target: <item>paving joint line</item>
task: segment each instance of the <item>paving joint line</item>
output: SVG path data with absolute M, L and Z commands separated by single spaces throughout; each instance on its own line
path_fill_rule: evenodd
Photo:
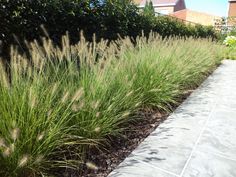
M 224 153 L 216 152 L 207 152 L 203 150 L 199 151 L 201 150 L 195 150 L 195 152 L 202 152 L 207 153 L 220 157 L 228 160 L 235 161 L 236 163 L 236 158 L 230 158 L 226 155 Z
M 172 175 L 176 177 L 181 177 L 179 175 L 164 169 L 157 167 L 152 164 L 150 164 L 150 163 L 135 159 L 137 161 L 141 163 L 142 165 L 142 163 L 147 164 L 152 167 L 166 173 Z
M 201 138 L 204 131 L 205 131 L 209 121 L 212 116 L 213 113 L 218 103 L 218 99 L 216 99 L 217 101 L 216 100 L 215 104 L 212 109 L 209 115 L 208 116 L 208 117 L 205 124 L 200 133 L 197 140 L 196 141 L 191 152 L 189 157 L 186 162 L 183 169 L 182 170 L 179 176 L 179 177 L 183 177 L 183 175 L 193 155 L 193 154 L 196 150 L 198 144 Z

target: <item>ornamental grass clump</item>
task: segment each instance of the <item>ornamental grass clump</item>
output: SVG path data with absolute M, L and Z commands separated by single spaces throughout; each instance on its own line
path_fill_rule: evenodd
M 18 53 L 16 49 L 11 49 L 11 61 L 9 65 L 0 64 L 0 166 L 0 177 L 50 176 L 56 175 L 59 169 L 72 169 L 80 171 L 80 166 L 84 165 L 97 170 L 100 166 L 90 161 L 86 154 L 90 148 L 104 148 L 112 137 L 122 136 L 129 123 L 138 121 L 136 112 L 144 107 L 153 107 L 168 111 L 175 105 L 186 90 L 194 88 L 201 83 L 206 76 L 220 63 L 222 46 L 207 39 L 200 39 L 162 38 L 152 32 L 148 38 L 142 36 L 137 38 L 134 46 L 129 37 L 109 43 L 103 39 L 99 43 L 93 42 L 88 42 L 81 36 L 80 43 L 71 46 L 67 36 L 62 37 L 62 47 L 55 46 L 51 40 L 43 39 L 40 46 L 37 42 L 27 44 L 30 50 L 27 56 Z

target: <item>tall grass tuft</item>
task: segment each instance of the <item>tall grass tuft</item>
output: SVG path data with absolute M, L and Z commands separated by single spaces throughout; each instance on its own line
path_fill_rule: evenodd
M 201 83 L 204 79 L 220 62 L 223 49 L 221 45 L 205 39 L 162 38 L 152 32 L 148 38 L 142 36 L 137 38 L 134 46 L 129 37 L 109 43 L 103 40 L 98 43 L 89 43 L 81 35 L 81 42 L 71 46 L 67 36 L 62 37 L 62 47 L 55 46 L 51 40 L 43 39 L 41 46 L 36 42 L 28 44 L 30 51 L 27 57 L 18 53 L 16 49 L 11 49 L 11 56 L 10 71 L 6 72 L 6 66 L 0 63 L 0 168 L 0 176 L 7 177 L 43 176 L 52 175 L 50 171 L 58 170 L 60 168 L 71 168 L 79 170 L 80 164 L 86 164 L 85 153 L 89 147 L 101 147 L 103 143 L 109 143 L 108 137 L 115 136 L 120 136 L 130 121 L 138 121 L 135 116 L 136 111 L 143 107 L 149 106 L 168 111 L 172 105 L 177 103 L 178 99 L 186 90 L 194 88 Z

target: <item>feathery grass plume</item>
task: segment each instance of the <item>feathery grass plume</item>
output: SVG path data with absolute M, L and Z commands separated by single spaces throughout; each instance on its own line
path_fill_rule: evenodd
M 40 27 L 42 30 L 45 36 L 47 36 L 48 39 L 50 37 L 45 27 L 43 26 L 45 25 L 40 25 Z
M 28 61 L 23 57 L 21 57 L 21 60 L 20 60 L 23 73 L 25 73 L 27 71 L 28 65 Z
M 94 163 L 90 162 L 86 162 L 87 169 L 88 168 L 92 170 L 98 170 L 98 168 Z
M 128 111 L 126 112 L 124 112 L 121 117 L 124 118 L 122 117 L 126 117 L 130 115 L 130 112 Z
M 96 115 L 97 119 L 100 115 L 100 112 L 97 112 Z
M 20 159 L 18 163 L 18 167 L 20 167 L 20 168 L 24 166 L 28 163 L 29 159 L 29 156 L 27 155 L 23 155 L 21 159 Z
M 37 100 L 35 92 L 33 87 L 30 87 L 29 92 L 29 105 L 31 109 L 35 108 L 36 104 L 37 104 Z
M 5 147 L 2 153 L 3 157 L 5 157 L 5 158 L 9 156 L 10 156 L 11 152 L 11 148 L 9 147 Z
M 79 111 L 80 110 L 83 109 L 83 108 L 85 105 L 84 101 L 81 101 L 78 106 Z
M 61 42 L 62 40 L 62 51 L 61 49 L 62 54 L 60 54 L 64 57 L 62 58 L 68 61 L 71 61 L 72 57 L 71 54 L 72 53 L 71 50 L 71 48 L 69 36 L 67 31 L 66 35 L 63 36 Z
M 0 137 L 0 148 L 5 147 L 6 147 L 5 140 L 4 139 Z
M 98 108 L 100 101 L 98 100 L 96 101 L 92 101 L 91 106 L 94 110 Z
M 135 108 L 140 106 L 141 104 L 141 102 L 139 102 L 134 105 Z
M 29 104 L 32 109 L 36 106 L 36 97 L 34 96 L 33 95 L 30 99 L 30 103 Z
M 42 155 L 38 155 L 35 160 L 34 162 L 35 164 L 39 164 L 43 161 L 44 157 Z
M 36 140 L 39 141 L 43 140 L 43 139 L 45 135 L 45 134 L 46 133 L 42 132 L 40 133 L 39 133 Z
M 133 94 L 133 90 L 130 91 L 130 92 L 126 94 L 126 97 L 128 97 L 132 95 Z
M 153 89 L 151 89 L 150 92 L 156 92 L 161 91 L 161 89 L 155 88 Z
M 70 94 L 69 91 L 66 91 L 66 93 L 65 91 L 61 100 L 61 103 L 66 103 L 68 100 Z
M 97 127 L 93 130 L 98 133 L 99 132 L 101 131 L 101 128 L 99 127 Z
M 49 109 L 46 114 L 47 114 L 47 116 L 49 119 L 52 114 L 53 110 L 51 109 Z
M 78 101 L 82 96 L 83 96 L 84 92 L 83 88 L 81 88 L 77 90 L 72 98 L 72 102 Z
M 19 128 L 15 128 L 11 130 L 11 137 L 13 141 L 16 141 L 18 138 L 20 134 L 20 129 Z
M 15 150 L 15 143 L 11 143 L 13 144 L 10 144 L 10 152 L 12 152 L 12 154 Z
M 51 95 L 54 95 L 57 90 L 59 86 L 59 84 L 58 83 L 54 83 L 51 90 Z
M 5 88 L 9 88 L 10 86 L 8 77 L 6 72 L 6 68 L 4 66 L 3 61 L 2 63 L 3 59 L 1 57 L 0 59 L 0 85 L 1 85 Z
M 74 112 L 78 112 L 80 110 L 80 106 L 76 103 L 73 103 L 71 107 L 71 108 Z
M 112 104 L 108 106 L 110 107 L 107 108 L 107 111 L 113 110 L 112 109 L 113 104 L 112 106 Z

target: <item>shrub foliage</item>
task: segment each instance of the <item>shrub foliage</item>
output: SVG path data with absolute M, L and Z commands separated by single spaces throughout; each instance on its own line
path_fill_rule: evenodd
M 98 0 L 22 0 L 16 0 L 12 1 L 8 0 L 1 0 L 0 9 L 0 39 L 4 45 L 2 51 L 6 52 L 9 44 L 13 43 L 18 44 L 20 43 L 22 48 L 24 48 L 24 39 L 30 40 L 37 39 L 46 33 L 41 29 L 40 25 L 44 25 L 47 30 L 50 38 L 59 43 L 61 35 L 65 34 L 66 31 L 69 31 L 73 43 L 79 40 L 79 31 L 83 30 L 87 39 L 92 40 L 93 33 L 96 33 L 97 39 L 105 38 L 111 40 L 116 39 L 120 36 L 128 36 L 135 37 L 141 34 L 143 30 L 148 35 L 150 31 L 158 32 L 162 36 L 178 35 L 183 36 L 208 37 L 216 37 L 215 33 L 213 29 L 209 27 L 204 27 L 199 25 L 195 27 L 186 25 L 172 18 L 161 16 L 163 17 L 154 17 L 152 13 L 143 13 L 133 4 L 128 0 L 106 0 L 102 1 Z

